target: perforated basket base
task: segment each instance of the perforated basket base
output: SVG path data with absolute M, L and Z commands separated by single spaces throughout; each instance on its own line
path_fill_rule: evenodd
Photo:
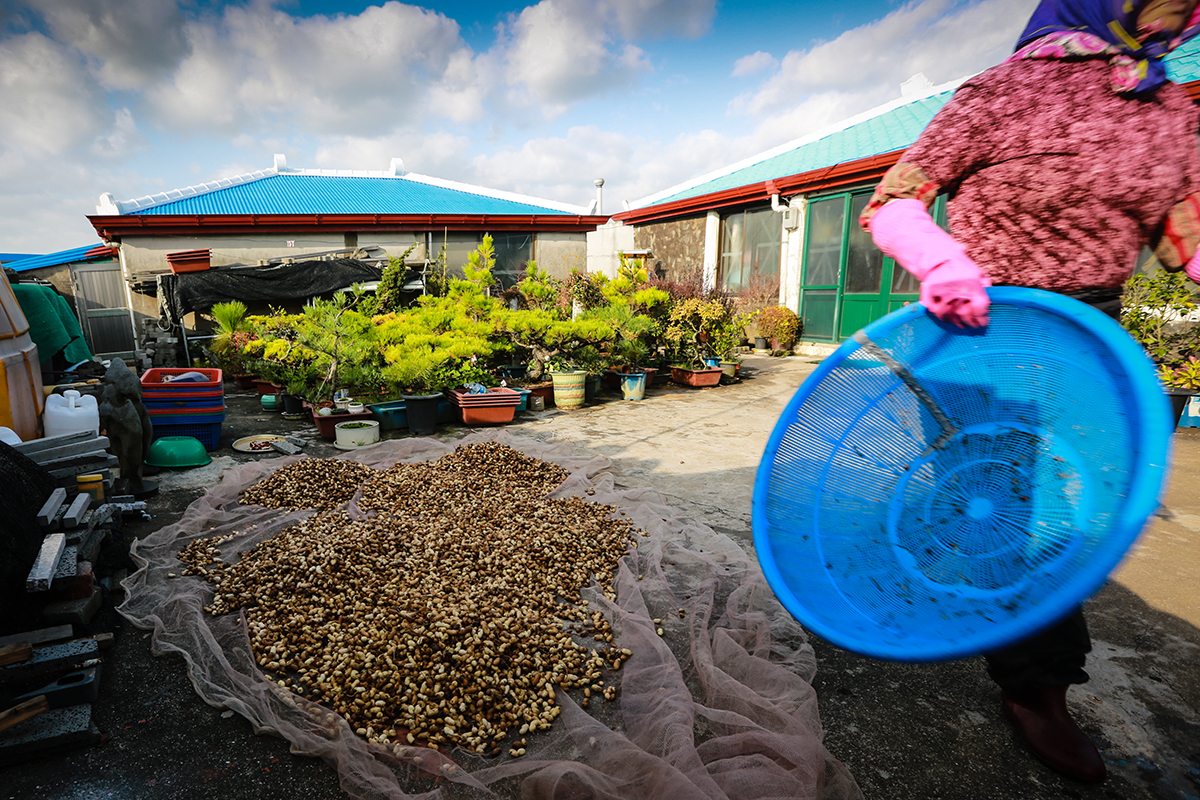
M 1144 352 L 1111 318 L 1071 298 L 1029 289 L 993 288 L 991 322 L 985 330 L 965 331 L 939 322 L 915 304 L 881 319 L 843 344 L 800 386 L 773 432 L 758 471 L 754 499 L 754 533 L 757 552 L 768 581 L 785 607 L 811 630 L 838 645 L 877 658 L 930 661 L 980 654 L 1023 638 L 1069 612 L 1099 587 L 1137 537 L 1156 504 L 1165 474 L 1171 429 L 1169 403 Z

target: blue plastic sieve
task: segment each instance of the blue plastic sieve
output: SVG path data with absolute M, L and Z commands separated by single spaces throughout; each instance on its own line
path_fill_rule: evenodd
M 1113 319 L 1079 301 L 1049 292 L 1000 286 L 989 290 L 992 318 L 986 329 L 967 331 L 942 323 L 916 303 L 880 319 L 846 341 L 809 376 L 786 407 L 768 442 L 756 479 L 753 510 L 754 544 L 767 581 L 787 610 L 811 631 L 843 648 L 892 661 L 933 661 L 976 655 L 1019 640 L 1061 617 L 1097 590 L 1134 542 L 1157 506 L 1167 469 L 1171 431 L 1170 406 L 1146 354 Z

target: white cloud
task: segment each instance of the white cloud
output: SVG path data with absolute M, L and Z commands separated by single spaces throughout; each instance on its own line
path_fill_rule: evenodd
M 145 147 L 145 142 L 138 130 L 132 114 L 128 108 L 121 108 L 115 113 L 112 128 L 108 131 L 96 137 L 91 148 L 91 152 L 98 157 L 109 159 L 122 159 Z
M 580 8 L 579 3 L 543 0 L 538 5 L 527 7 L 511 19 L 504 28 L 500 50 L 505 64 L 508 84 L 525 90 L 525 98 L 520 91 L 510 94 L 510 101 L 525 106 L 541 103 L 545 117 L 553 118 L 564 112 L 570 103 L 620 87 L 632 85 L 639 75 L 650 68 L 641 50 L 632 44 L 616 45 L 605 29 L 599 7 Z
M 790 51 L 783 59 L 779 70 L 755 92 L 740 97 L 730 106 L 733 112 L 760 115 L 788 113 L 797 106 L 797 101 L 816 93 L 842 93 L 848 100 L 840 105 L 861 112 L 877 101 L 879 87 L 887 87 L 890 93 L 884 100 L 899 96 L 899 84 L 917 72 L 923 72 L 936 84 L 977 72 L 1003 60 L 1010 52 L 1037 0 L 979 0 L 965 4 L 949 0 L 913 0 L 879 20 L 848 31 L 837 38 L 804 51 Z M 827 118 L 812 127 L 820 127 L 833 121 Z M 859 94 L 860 102 L 848 99 Z
M 473 86 L 469 51 L 461 40 L 457 23 L 441 14 L 394 1 L 365 9 L 361 14 L 299 18 L 263 4 L 226 7 L 221 19 L 190 21 L 184 29 L 191 52 L 174 74 L 147 94 L 158 125 L 179 130 L 237 130 L 251 124 L 265 128 L 294 125 L 313 133 L 349 132 L 381 133 L 397 125 L 411 124 L 416 112 L 438 114 L 438 108 L 427 106 L 427 85 L 437 86 L 439 100 L 452 105 L 465 91 L 469 103 Z M 459 119 L 464 115 L 460 105 L 449 109 Z
M 732 74 L 733 78 L 754 74 L 775 68 L 780 64 L 771 54 L 763 51 L 759 51 L 736 60 Z
M 0 41 L 0 132 L 0 150 L 21 153 L 29 157 L 61 154 L 77 144 L 89 142 L 103 130 L 108 115 L 103 92 L 87 72 L 82 60 L 76 52 L 38 33 L 29 33 Z
M 36 5 L 55 39 L 80 51 L 95 63 L 98 76 L 105 86 L 117 89 L 135 89 L 144 87 L 160 72 L 174 68 L 187 53 L 187 44 L 183 34 L 183 18 L 174 0 L 56 0 Z
M 678 35 L 688 38 L 699 38 L 710 30 L 716 11 L 716 0 L 604 0 L 598 3 L 576 3 L 583 7 L 594 6 L 602 13 L 615 21 L 617 33 L 624 38 L 631 40 L 672 36 Z

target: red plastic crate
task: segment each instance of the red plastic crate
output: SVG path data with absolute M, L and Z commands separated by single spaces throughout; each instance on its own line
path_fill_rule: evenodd
M 216 368 L 165 368 L 161 367 L 148 370 L 142 375 L 141 380 L 144 395 L 147 388 L 157 391 L 176 389 L 182 391 L 193 391 L 201 389 L 217 389 L 222 387 L 223 378 L 222 371 Z M 162 381 L 164 377 L 181 375 L 190 372 L 198 372 L 207 376 L 209 380 L 205 381 L 174 384 Z

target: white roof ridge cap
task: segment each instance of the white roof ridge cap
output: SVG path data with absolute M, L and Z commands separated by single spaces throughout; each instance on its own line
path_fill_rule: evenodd
M 810 133 L 798 138 L 748 157 L 732 164 L 709 172 L 629 203 L 631 210 L 643 207 L 675 194 L 730 174 L 815 142 L 866 121 L 883 115 L 904 106 L 916 103 L 957 87 L 978 73 L 966 76 L 934 86 L 915 96 L 898 98 Z
M 251 182 L 280 174 L 274 168 L 254 171 L 181 188 L 167 190 L 162 192 L 122 201 L 115 203 L 120 214 L 130 210 L 140 210 L 157 206 L 181 199 L 205 194 L 237 184 Z
M 411 172 L 407 172 L 402 176 L 395 176 L 401 179 L 483 196 L 540 206 L 582 216 L 587 215 L 588 207 L 569 204 L 537 197 L 434 177 Z

